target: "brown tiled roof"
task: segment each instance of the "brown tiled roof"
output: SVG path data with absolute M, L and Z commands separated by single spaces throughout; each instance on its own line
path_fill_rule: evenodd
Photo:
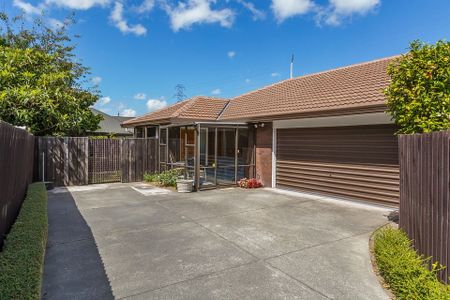
M 382 90 L 388 86 L 390 79 L 386 72 L 387 66 L 395 57 L 392 57 L 327 71 L 286 80 L 231 99 L 229 104 L 219 120 L 246 120 L 279 116 L 306 114 L 317 112 L 321 112 L 337 110 L 354 110 L 359 108 L 384 107 L 386 99 Z
M 172 105 L 168 107 L 158 110 L 136 118 L 124 122 L 123 125 L 135 125 L 149 123 L 158 123 L 175 121 L 173 119 L 182 120 L 211 121 L 215 121 L 225 108 L 229 101 L 227 99 L 199 96 L 198 97 L 194 97 Z

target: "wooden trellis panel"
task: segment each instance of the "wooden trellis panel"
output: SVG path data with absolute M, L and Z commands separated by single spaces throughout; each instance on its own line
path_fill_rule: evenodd
M 118 139 L 89 139 L 89 162 L 88 166 L 89 172 L 89 183 L 96 183 L 121 182 L 121 144 L 122 140 Z

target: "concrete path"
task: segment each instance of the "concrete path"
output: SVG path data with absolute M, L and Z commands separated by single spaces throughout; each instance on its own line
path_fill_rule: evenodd
M 43 299 L 284 299 L 388 299 L 373 272 L 369 257 L 368 240 L 373 229 L 387 222 L 387 210 L 285 194 L 281 194 L 268 189 L 253 190 L 227 189 L 185 194 L 155 190 L 139 184 L 113 184 L 61 189 L 57 189 L 49 194 L 49 234 L 44 273 Z

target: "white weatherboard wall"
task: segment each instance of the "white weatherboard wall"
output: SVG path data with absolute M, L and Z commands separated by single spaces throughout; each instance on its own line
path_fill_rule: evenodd
M 348 126 L 370 125 L 385 124 L 393 124 L 391 116 L 383 112 L 377 113 L 372 113 L 353 115 L 338 116 L 322 117 L 313 118 L 293 119 L 274 121 L 273 126 L 274 129 L 287 128 L 302 128 L 325 127 Z
M 277 155 L 276 151 L 277 147 L 277 129 L 294 128 L 308 128 L 327 127 L 350 126 L 373 125 L 390 124 L 394 123 L 391 116 L 383 112 L 371 113 L 352 115 L 321 117 L 312 118 L 292 119 L 273 121 L 273 136 L 272 159 L 272 187 L 276 188 L 276 163 Z

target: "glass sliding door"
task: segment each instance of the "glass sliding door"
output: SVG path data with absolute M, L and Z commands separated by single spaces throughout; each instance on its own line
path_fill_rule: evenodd
M 201 187 L 207 188 L 208 187 L 213 187 L 217 184 L 216 181 L 216 146 L 215 142 L 216 130 L 215 128 L 201 127 L 200 132 L 200 165 L 199 169 L 200 173 L 199 175 L 200 183 Z
M 238 129 L 238 133 L 237 162 L 238 165 L 237 170 L 237 180 L 244 178 L 254 178 L 254 167 L 255 163 L 254 161 L 255 157 L 254 138 L 254 132 L 248 128 L 240 127 Z
M 217 184 L 234 184 L 236 181 L 236 161 L 235 163 L 236 155 L 236 128 L 222 128 L 218 127 L 217 130 L 217 163 L 216 178 Z
M 196 160 L 195 153 L 196 148 L 195 145 L 195 127 L 189 126 L 181 128 L 181 136 L 184 137 L 183 147 L 180 151 L 184 157 L 185 169 L 185 179 L 195 179 L 195 164 Z
M 160 135 L 159 148 L 159 172 L 162 172 L 168 169 L 167 163 L 168 151 L 167 142 L 168 144 L 168 128 L 160 128 L 160 132 L 159 137 Z

